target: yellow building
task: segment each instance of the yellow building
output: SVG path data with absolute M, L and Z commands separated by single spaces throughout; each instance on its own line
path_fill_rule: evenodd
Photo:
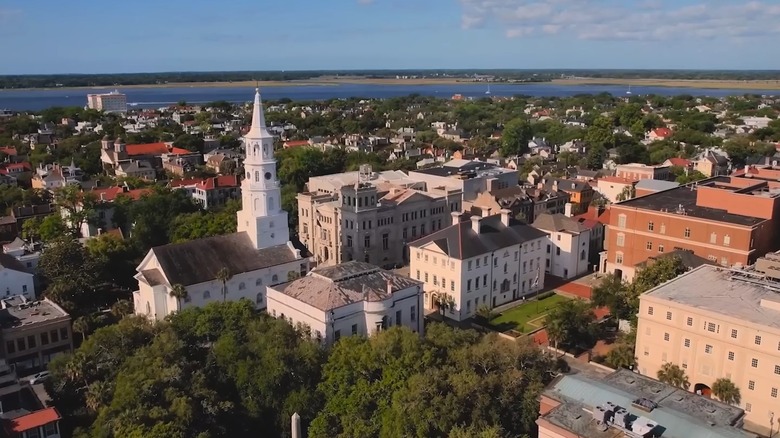
M 754 270 L 737 270 L 708 265 L 701 266 L 649 291 L 640 297 L 636 346 L 639 373 L 655 378 L 663 363 L 670 362 L 683 367 L 691 385 L 690 390 L 705 395 L 710 395 L 713 383 L 719 378 L 728 378 L 739 388 L 741 397 L 739 405 L 746 411 L 745 428 L 754 432 L 767 434 L 770 428 L 778 429 L 780 416 L 780 318 L 780 282 L 772 278 L 777 276 L 776 266 L 762 272 L 763 266 L 780 264 L 770 261 L 778 256 L 772 255 L 758 261 Z

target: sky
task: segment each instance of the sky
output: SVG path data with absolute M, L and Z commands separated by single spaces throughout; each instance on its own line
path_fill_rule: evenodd
M 531 69 L 553 68 L 696 69 L 780 69 L 780 0 L 337 0 L 229 0 L 224 2 L 197 0 L 137 0 L 120 2 L 89 0 L 0 0 L 0 74 L 113 73 L 176 71 L 405 69 L 484 68 Z

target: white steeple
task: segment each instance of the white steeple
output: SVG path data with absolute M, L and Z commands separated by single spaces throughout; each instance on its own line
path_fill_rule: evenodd
M 246 154 L 244 163 L 245 173 L 245 178 L 242 183 L 242 209 L 237 214 L 237 231 L 242 232 L 247 232 L 257 249 L 286 244 L 289 240 L 287 212 L 281 208 L 281 195 L 280 184 L 277 178 L 274 154 L 274 137 L 266 130 L 265 119 L 259 89 L 256 89 L 252 118 L 251 128 L 243 138 Z

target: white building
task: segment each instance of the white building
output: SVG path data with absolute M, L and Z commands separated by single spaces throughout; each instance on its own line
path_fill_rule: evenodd
M 152 248 L 137 269 L 138 273 L 135 277 L 139 282 L 139 289 L 133 293 L 136 314 L 158 319 L 186 307 L 197 306 L 220 300 L 247 298 L 255 302 L 258 309 L 266 308 L 266 287 L 287 282 L 291 275 L 304 275 L 308 270 L 309 260 L 305 249 L 299 242 L 290 240 L 287 213 L 281 209 L 281 196 L 280 185 L 276 175 L 276 164 L 273 154 L 273 136 L 266 130 L 259 90 L 255 96 L 251 130 L 243 138 L 248 156 L 244 164 L 246 176 L 242 183 L 242 210 L 237 213 L 238 232 L 230 234 Z M 187 297 L 181 300 L 171 296 L 172 289 L 178 283 L 187 289 Z M 231 278 L 224 284 L 217 277 L 224 268 Z
M 446 311 L 446 317 L 461 320 L 474 316 L 480 307 L 492 308 L 534 294 L 543 288 L 545 272 L 543 268 L 548 235 L 544 232 L 513 219 L 509 210 L 501 210 L 501 214 L 485 217 L 473 216 L 462 222 L 458 213 L 452 213 L 454 224 L 410 244 L 410 276 L 424 282 L 425 304 L 426 308 L 434 308 L 449 301 Z
M 268 289 L 268 312 L 273 316 L 288 320 L 292 324 L 300 323 L 311 328 L 311 336 L 328 344 L 333 343 L 343 336 L 357 335 L 366 336 L 396 325 L 405 326 L 422 335 L 424 331 L 422 286 L 420 282 L 364 262 L 351 261 L 339 265 L 315 268 L 304 277 Z
M 589 260 L 590 230 L 578 221 L 562 214 L 555 214 L 543 213 L 537 217 L 532 226 L 550 235 L 546 248 L 545 272 L 564 279 L 581 275 L 588 272 Z
M 33 274 L 27 271 L 24 265 L 13 256 L 5 253 L 0 253 L 0 296 L 6 297 L 20 295 L 28 299 L 33 299 L 36 297 L 34 287 Z
M 87 94 L 87 104 L 88 108 L 109 113 L 114 112 L 123 113 L 127 113 L 127 100 L 126 95 L 115 90 L 114 92 L 99 94 Z

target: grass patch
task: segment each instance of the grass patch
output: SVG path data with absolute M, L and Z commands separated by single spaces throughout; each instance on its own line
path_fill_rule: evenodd
M 535 330 L 541 327 L 544 321 L 543 317 L 553 308 L 565 301 L 571 300 L 569 298 L 558 294 L 537 300 L 529 301 L 507 310 L 498 315 L 490 321 L 490 325 L 496 329 L 502 332 L 510 330 L 514 330 L 525 333 Z

